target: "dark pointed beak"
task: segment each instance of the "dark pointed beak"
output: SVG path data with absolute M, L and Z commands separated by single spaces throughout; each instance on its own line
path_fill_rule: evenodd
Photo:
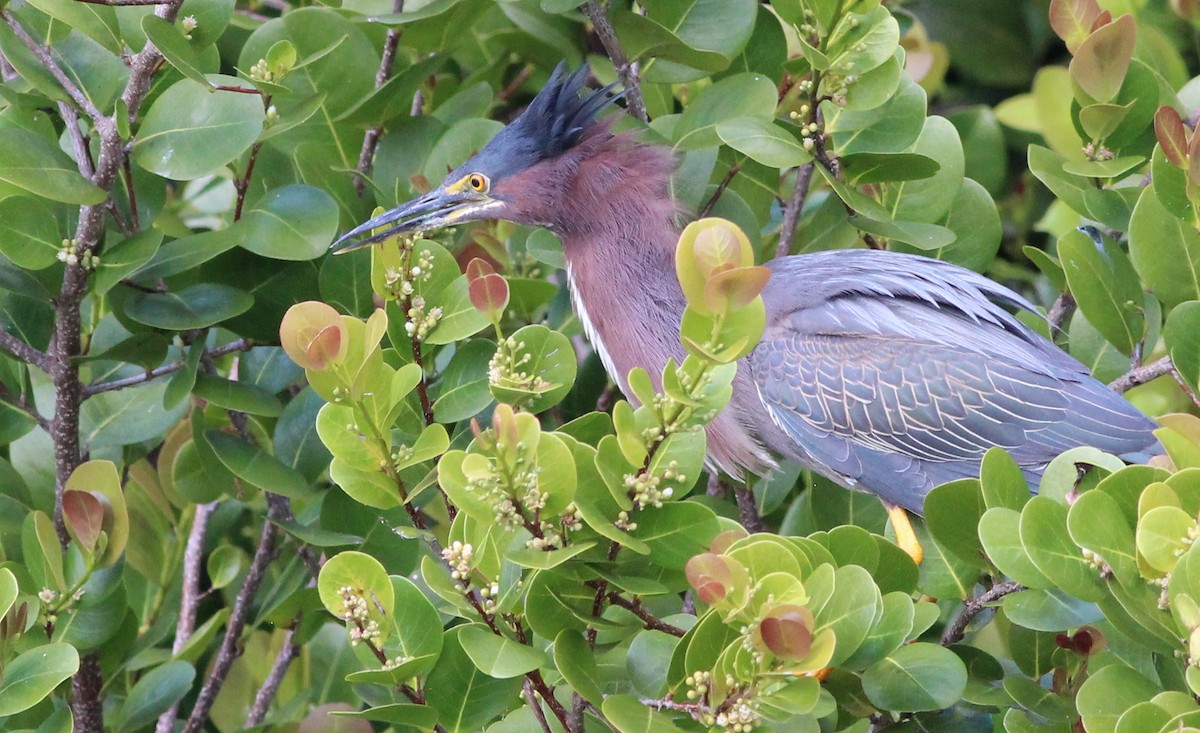
M 383 213 L 363 223 L 345 234 L 332 244 L 330 249 L 335 255 L 355 250 L 399 234 L 417 234 L 477 218 L 471 215 L 495 202 L 469 194 L 445 192 L 440 188 Z

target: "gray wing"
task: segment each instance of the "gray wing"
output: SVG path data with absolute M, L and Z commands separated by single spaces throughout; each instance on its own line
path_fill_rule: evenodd
M 1031 308 L 1021 297 L 970 271 L 932 260 L 893 253 L 856 251 L 822 253 L 778 260 L 770 265 L 776 274 L 763 297 L 768 305 L 768 327 L 760 345 L 749 358 L 753 378 L 777 431 L 766 437 L 775 450 L 821 468 L 843 481 L 917 511 L 928 488 L 948 480 L 976 474 L 982 456 L 992 445 L 1007 448 L 1033 481 L 1053 456 L 1077 445 L 1090 445 L 1121 455 L 1152 449 L 1154 424 L 1119 396 L 1089 376 L 1085 367 L 1020 323 L 996 302 Z

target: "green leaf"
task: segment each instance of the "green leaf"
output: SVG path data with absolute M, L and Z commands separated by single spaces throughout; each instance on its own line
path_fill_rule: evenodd
M 689 104 L 680 117 L 673 133 L 675 150 L 694 150 L 705 147 L 719 145 L 722 141 L 715 128 L 721 123 L 747 116 L 769 119 L 773 116 L 776 104 L 776 91 L 774 83 L 763 75 L 744 73 L 725 78 L 704 90 Z
M 646 543 L 651 549 L 651 560 L 662 567 L 681 570 L 690 558 L 705 551 L 709 543 L 720 530 L 716 515 L 708 507 L 689 501 L 665 504 L 659 508 L 652 508 L 637 514 L 637 528 L 630 532 L 634 537 Z
M 223 465 L 235 475 L 260 489 L 293 498 L 302 496 L 307 492 L 308 484 L 305 478 L 295 470 L 285 465 L 273 456 L 238 438 L 217 430 L 205 430 L 204 437 Z
M 224 588 L 234 581 L 243 569 L 245 557 L 244 553 L 237 547 L 230 545 L 220 545 L 209 554 L 206 565 L 208 575 L 213 588 Z
M 427 705 L 410 703 L 394 703 L 372 707 L 359 711 L 331 710 L 330 714 L 334 716 L 354 718 L 379 722 L 401 724 L 399 728 L 406 729 L 432 730 L 437 723 L 438 719 L 437 712 Z M 337 730 L 342 730 L 341 726 L 333 725 L 330 729 Z
M 1139 519 L 1136 532 L 1136 544 L 1139 554 L 1149 566 L 1163 573 L 1171 573 L 1179 559 L 1192 543 L 1191 535 L 1197 531 L 1197 519 L 1178 507 L 1172 506 L 1158 506 L 1149 510 Z
M 1142 674 L 1120 662 L 1115 662 L 1091 674 L 1079 690 L 1076 701 L 1079 714 L 1088 733 L 1114 733 L 1119 717 L 1135 705 L 1149 700 L 1159 692 L 1159 687 L 1145 678 Z
M 282 260 L 310 260 L 323 256 L 337 233 L 339 214 L 337 204 L 331 196 L 321 189 L 311 186 L 294 184 L 271 190 L 246 211 L 239 224 L 243 230 L 240 243 L 242 247 L 265 257 Z
M 189 691 L 196 674 L 195 668 L 187 662 L 174 660 L 159 666 L 142 676 L 134 686 L 115 716 L 114 728 L 120 733 L 127 733 L 151 724 Z
M 546 665 L 549 661 L 545 653 L 535 648 L 495 634 L 481 624 L 471 624 L 460 628 L 458 639 L 462 646 L 477 668 L 489 676 L 500 679 L 517 677 Z
M 1137 559 L 1134 553 L 1135 543 L 1134 534 L 1118 500 L 1113 495 L 1099 487 L 1094 490 L 1085 492 L 1075 500 L 1068 513 L 1068 530 L 1073 541 L 1080 546 L 1098 555 L 1100 560 L 1110 567 L 1114 576 L 1119 582 L 1127 585 L 1139 581 Z M 1106 482 L 1119 474 L 1113 474 Z
M 136 292 L 125 303 L 127 316 L 141 323 L 156 328 L 177 331 L 204 328 L 224 321 L 246 312 L 254 304 L 254 297 L 243 291 L 226 285 L 211 283 L 203 283 L 188 287 L 173 293 Z
M 592 704 L 599 705 L 603 702 L 604 696 L 600 686 L 600 677 L 594 651 L 587 643 L 583 635 L 571 630 L 564 630 L 555 638 L 553 648 L 555 666 L 575 691 Z
M 22 268 L 36 270 L 47 268 L 56 263 L 63 241 L 53 209 L 40 199 L 26 196 L 11 196 L 0 201 L 0 253 Z
M 381 636 L 380 641 L 385 641 L 392 628 L 390 619 L 395 608 L 395 589 L 382 564 L 370 555 L 355 551 L 346 551 L 338 554 L 328 560 L 322 567 L 318 577 L 317 589 L 322 603 L 328 612 L 340 619 L 344 619 L 347 611 L 347 594 L 353 599 L 364 599 L 368 617 L 379 625 Z
M 1167 319 L 1163 332 L 1163 337 L 1169 349 L 1172 362 L 1179 374 L 1195 390 L 1200 389 L 1200 302 L 1190 301 L 1173 308 Z
M 1031 559 L 1022 542 L 1020 532 L 1021 512 L 1005 507 L 993 507 L 984 513 L 979 522 L 979 536 L 983 547 L 989 559 L 1003 574 L 1024 585 L 1033 588 L 1050 588 L 1054 585 L 1038 568 Z
M 12 607 L 19 593 L 19 588 L 15 575 L 7 568 L 0 568 L 0 618 L 4 617 Z
M 641 703 L 636 696 L 624 694 L 625 695 L 611 695 L 605 699 L 601 708 L 606 719 L 622 733 L 675 733 L 679 730 L 669 718 Z
M 1031 630 L 1049 632 L 1059 632 L 1102 621 L 1104 616 L 1094 604 L 1083 602 L 1061 591 L 1053 589 L 1048 590 L 1032 589 L 1005 596 L 1002 602 L 1006 617 L 1014 623 Z
M 928 529 L 940 546 L 980 570 L 987 570 L 987 565 L 977 531 L 978 523 L 986 508 L 979 482 L 973 479 L 962 479 L 937 486 L 927 495 L 924 507 Z
M 1130 220 L 1129 239 L 1130 255 L 1134 266 L 1143 280 L 1165 305 L 1172 306 L 1188 300 L 1200 300 L 1200 234 L 1194 226 L 1175 217 L 1161 203 L 1153 187 L 1146 187 L 1141 193 Z
M 201 63 L 194 49 L 175 24 L 155 15 L 147 15 L 142 18 L 141 27 L 147 38 L 160 52 L 167 61 L 186 78 L 206 87 L 212 87 L 201 68 Z
M 718 123 L 715 129 L 718 136 L 723 143 L 761 164 L 774 168 L 786 168 L 798 166 L 811 160 L 811 156 L 796 140 L 794 136 L 770 120 L 760 117 L 744 116 Z
M 848 184 L 854 185 L 917 180 L 932 177 L 940 168 L 940 164 L 930 156 L 914 153 L 859 153 L 841 158 L 839 162 Z
M 1066 528 L 1067 510 L 1064 505 L 1053 499 L 1039 495 L 1030 499 L 1021 512 L 1020 527 L 1020 540 L 1030 559 L 1043 574 L 1059 588 L 1084 601 L 1099 601 L 1105 594 L 1097 570 L 1091 567 L 1078 548 L 1071 540 Z
M 220 407 L 249 414 L 278 418 L 284 407 L 277 397 L 263 389 L 252 385 L 217 377 L 199 376 L 194 385 L 194 394 Z
M 1145 321 L 1142 310 L 1144 299 L 1136 273 L 1123 251 L 1106 236 L 1098 243 L 1084 231 L 1074 230 L 1059 239 L 1058 249 L 1070 290 L 1090 323 L 1124 354 L 1130 354 L 1143 337 L 1145 329 Z
M 43 700 L 61 683 L 73 675 L 79 669 L 79 656 L 74 647 L 63 643 L 51 643 L 38 646 L 23 653 L 5 665 L 3 681 L 0 685 L 0 716 L 9 716 L 27 710 Z
M 433 668 L 443 648 L 444 643 L 441 617 L 427 596 L 409 579 L 398 576 L 390 576 L 394 594 L 394 611 L 391 615 L 392 630 L 387 652 L 394 654 L 396 650 L 408 658 L 424 660 L 409 668 L 406 679 L 425 674 Z
M 465 626 L 459 626 L 446 632 L 444 650 L 436 666 L 425 680 L 426 703 L 438 712 L 439 724 L 449 733 L 473 733 L 483 729 L 488 722 L 512 705 L 522 686 L 522 677 L 499 679 L 490 677 L 480 672 L 464 649 L 460 639 Z
M 90 397 L 81 408 L 80 438 L 82 443 L 94 449 L 101 446 L 124 445 L 161 437 L 169 427 L 178 421 L 190 405 L 181 403 L 169 409 L 163 409 L 164 397 L 168 383 L 163 380 L 155 380 L 143 386 L 106 392 Z
M 863 691 L 872 703 L 886 710 L 899 711 L 937 710 L 949 707 L 959 700 L 966 686 L 967 672 L 962 660 L 949 649 L 930 643 L 915 643 L 903 647 L 866 670 L 862 677 Z
M 190 79 L 184 79 L 172 85 L 153 102 L 146 114 L 133 145 L 131 157 L 143 169 L 167 178 L 178 180 L 192 180 L 212 173 L 230 163 L 253 144 L 262 131 L 264 111 L 259 95 L 215 90 Z M 211 84 L 239 87 L 245 86 L 238 78 L 211 74 L 207 78 Z
M 501 369 L 501 378 L 490 383 L 491 394 L 499 401 L 521 407 L 532 413 L 539 413 L 558 403 L 570 390 L 574 383 L 577 369 L 577 360 L 569 339 L 561 333 L 538 324 L 522 327 L 508 338 L 517 344 L 513 351 L 515 365 Z M 526 384 L 527 380 L 514 380 L 506 374 L 513 371 L 535 376 L 536 384 Z
M 12 126 L 0 126 L 0 182 L 7 183 L 41 197 L 70 204 L 95 205 L 105 201 L 105 193 L 81 176 L 74 162 L 44 137 L 21 128 Z

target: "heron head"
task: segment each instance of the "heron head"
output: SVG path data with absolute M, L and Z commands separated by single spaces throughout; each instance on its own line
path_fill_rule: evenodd
M 520 175 L 542 162 L 559 157 L 576 145 L 604 107 L 618 97 L 605 88 L 580 96 L 589 69 L 584 66 L 568 75 L 560 62 L 546 86 L 535 97 L 525 111 L 502 130 L 475 155 L 451 173 L 432 191 L 368 220 L 342 236 L 330 248 L 336 253 L 351 251 L 398 234 L 415 234 L 461 223 L 484 219 L 507 219 L 524 222 L 539 206 L 527 199 L 544 195 L 545 187 L 519 185 Z

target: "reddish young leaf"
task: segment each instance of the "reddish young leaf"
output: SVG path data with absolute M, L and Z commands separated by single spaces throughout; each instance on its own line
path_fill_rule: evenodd
M 768 268 L 760 266 L 751 266 L 725 269 L 712 274 L 705 286 L 704 296 L 706 306 L 715 313 L 744 307 L 758 297 L 769 280 L 771 272 Z
M 491 264 L 480 258 L 474 258 L 467 264 L 466 275 L 468 282 L 468 292 L 472 305 L 491 320 L 496 321 L 501 317 L 509 301 L 509 290 L 507 281 L 492 268 Z
M 1074 83 L 1093 100 L 1099 102 L 1109 102 L 1115 98 L 1123 83 L 1132 57 L 1136 34 L 1134 19 L 1131 15 L 1123 15 L 1115 21 L 1094 31 L 1080 44 L 1069 66 L 1070 76 Z
M 722 554 L 731 544 L 750 535 L 745 529 L 739 527 L 723 531 L 714 537 L 709 546 L 709 552 L 717 554 Z
M 105 502 L 89 491 L 68 490 L 63 493 L 63 518 L 69 533 L 80 545 L 89 551 L 93 549 L 104 526 L 105 514 Z
M 731 589 L 734 579 L 734 575 L 725 557 L 715 554 L 707 553 L 692 557 L 686 564 L 685 573 L 689 583 L 696 589 L 698 597 L 705 603 L 711 605 L 724 599 Z
M 1102 13 L 1096 0 L 1052 0 L 1049 9 L 1049 20 L 1054 31 L 1066 44 L 1069 50 L 1074 53 L 1076 49 L 1091 32 L 1093 24 Z
M 812 646 L 814 618 L 812 612 L 807 608 L 792 604 L 785 604 L 771 609 L 759 624 L 755 632 L 756 640 L 776 657 L 791 661 L 801 661 L 807 657 Z
M 1186 169 L 1188 153 L 1188 131 L 1179 114 L 1173 107 L 1163 105 L 1159 107 L 1154 116 L 1154 127 L 1157 140 L 1161 146 L 1166 157 L 1175 166 Z
M 285 351 L 294 362 L 307 369 L 322 370 L 344 355 L 348 342 L 341 317 L 335 309 L 324 303 L 316 301 L 307 301 L 291 306 L 280 323 L 280 342 Z

